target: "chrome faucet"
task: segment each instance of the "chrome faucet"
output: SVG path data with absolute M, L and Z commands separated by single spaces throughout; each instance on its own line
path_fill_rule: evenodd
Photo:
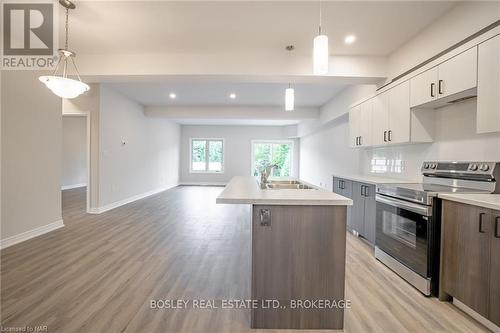
M 269 165 L 261 170 L 260 179 L 260 185 L 262 189 L 265 189 L 268 182 L 268 179 L 271 173 L 274 168 L 279 168 L 279 166 L 275 164 L 271 164 L 273 165 Z

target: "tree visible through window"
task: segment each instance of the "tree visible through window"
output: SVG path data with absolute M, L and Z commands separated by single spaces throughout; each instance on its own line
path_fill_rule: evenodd
M 223 139 L 191 139 L 191 172 L 223 172 Z
M 252 158 L 253 164 L 253 168 L 252 172 L 254 176 L 259 175 L 261 170 L 267 166 L 273 164 L 277 166 L 273 170 L 271 176 L 284 177 L 291 175 L 291 169 L 293 145 L 292 142 L 271 141 L 267 142 L 261 141 L 254 141 L 252 150 L 253 154 Z

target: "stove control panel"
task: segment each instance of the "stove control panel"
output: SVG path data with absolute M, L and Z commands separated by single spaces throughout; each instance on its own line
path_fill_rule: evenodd
M 438 176 L 450 178 L 467 178 L 474 179 L 495 180 L 500 180 L 500 162 L 495 162 L 475 161 L 469 162 L 447 161 L 425 161 L 422 165 L 421 171 L 424 176 Z

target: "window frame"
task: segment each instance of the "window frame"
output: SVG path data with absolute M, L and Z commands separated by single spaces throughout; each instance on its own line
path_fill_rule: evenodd
M 189 165 L 189 172 L 196 174 L 224 174 L 225 166 L 225 138 L 203 138 L 196 137 L 190 138 L 189 149 L 190 162 Z M 222 152 L 221 171 L 208 170 L 209 166 L 209 141 L 222 141 Z M 193 148 L 193 141 L 206 141 L 205 152 L 205 170 L 193 170 L 193 154 L 192 156 Z
M 255 165 L 254 145 L 257 144 L 267 143 L 270 144 L 290 144 L 291 147 L 290 152 L 291 156 L 290 157 L 290 176 L 288 177 L 294 177 L 294 154 L 295 142 L 294 140 L 278 139 L 253 139 L 255 140 L 251 140 L 251 162 L 250 175 L 253 176 L 254 167 Z

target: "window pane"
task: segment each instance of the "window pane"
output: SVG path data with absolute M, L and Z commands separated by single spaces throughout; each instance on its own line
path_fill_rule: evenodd
M 223 155 L 223 142 L 221 141 L 209 141 L 209 170 L 212 171 L 222 171 Z
M 272 158 L 271 155 L 272 151 L 271 147 L 272 145 L 268 143 L 258 143 L 254 144 L 254 168 L 253 173 L 254 177 L 259 175 L 261 170 L 271 163 Z
M 291 148 L 291 144 L 273 144 L 272 150 L 272 154 L 273 158 L 272 163 L 279 167 L 274 168 L 272 174 L 273 176 L 277 176 L 284 177 L 290 176 L 290 170 Z
M 192 143 L 192 170 L 195 171 L 202 171 L 206 170 L 206 141 L 204 140 L 193 140 Z

